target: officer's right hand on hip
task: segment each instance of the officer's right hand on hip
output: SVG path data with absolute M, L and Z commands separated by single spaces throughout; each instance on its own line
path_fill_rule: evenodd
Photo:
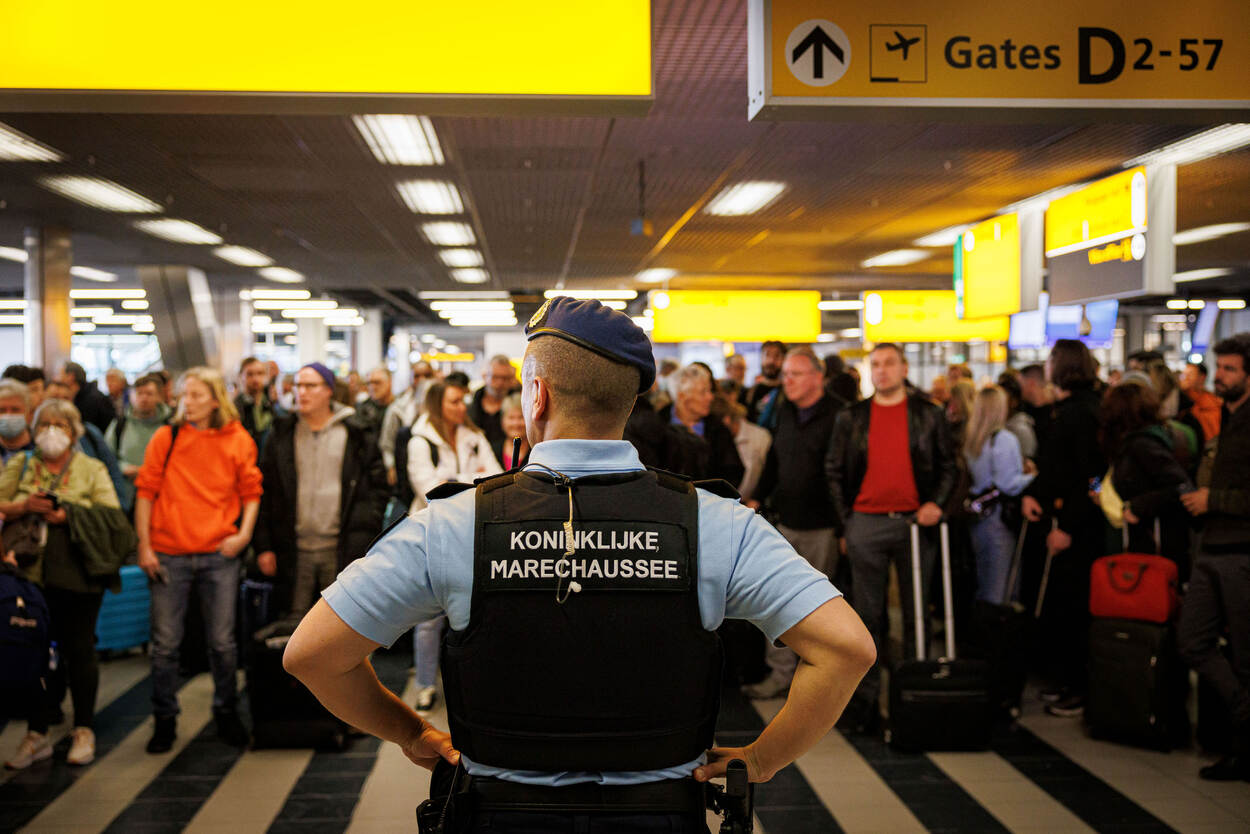
M 767 782 L 773 776 L 774 772 L 764 772 L 756 756 L 754 749 L 749 747 L 740 747 L 732 748 L 714 747 L 709 750 L 708 762 L 696 768 L 693 775 L 697 782 L 705 782 L 725 776 L 728 763 L 737 758 L 746 763 L 749 781 L 753 783 Z
M 413 763 L 432 771 L 440 758 L 453 765 L 459 764 L 461 754 L 453 747 L 450 734 L 439 731 L 418 717 L 419 724 L 411 738 L 402 745 L 403 752 Z

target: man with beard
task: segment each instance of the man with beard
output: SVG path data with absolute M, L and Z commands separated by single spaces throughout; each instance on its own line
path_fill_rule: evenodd
M 517 387 L 516 371 L 507 356 L 497 355 L 491 358 L 483 375 L 485 384 L 474 393 L 468 412 L 470 418 L 484 433 L 497 460 L 503 459 L 503 447 L 506 440 L 505 433 L 502 427 L 500 411 L 504 401 Z
M 761 350 L 761 374 L 756 379 L 756 383 L 748 392 L 746 402 L 749 420 L 770 430 L 775 427 L 778 407 L 783 396 L 781 388 L 781 372 L 787 348 L 783 342 L 773 340 L 763 343 Z
M 1250 596 L 1250 416 L 1248 378 L 1250 374 L 1250 333 L 1242 333 L 1215 345 L 1216 365 L 1215 392 L 1224 402 L 1222 427 L 1214 453 L 1203 460 L 1198 477 L 1199 488 L 1180 496 L 1185 507 L 1193 516 L 1202 516 L 1205 522 L 1180 618 L 1178 641 L 1183 657 L 1218 694 L 1234 720 L 1230 754 L 1199 771 L 1200 778 L 1217 781 L 1250 780 L 1250 607 L 1245 603 Z M 1220 634 L 1227 628 L 1229 657 L 1219 647 Z

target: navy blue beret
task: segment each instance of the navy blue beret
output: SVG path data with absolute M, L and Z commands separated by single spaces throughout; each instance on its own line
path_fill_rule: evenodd
M 542 336 L 557 336 L 616 362 L 633 366 L 640 371 L 640 394 L 650 389 L 657 375 L 651 343 L 645 332 L 626 315 L 610 308 L 593 299 L 576 299 L 565 296 L 557 296 L 547 300 L 530 320 L 525 329 L 527 341 Z

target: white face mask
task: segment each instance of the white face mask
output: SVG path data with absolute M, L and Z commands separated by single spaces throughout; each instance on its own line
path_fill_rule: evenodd
M 68 433 L 63 429 L 57 426 L 51 426 L 41 430 L 36 437 L 36 444 L 41 452 L 46 458 L 55 459 L 64 454 L 70 447 L 71 439 Z

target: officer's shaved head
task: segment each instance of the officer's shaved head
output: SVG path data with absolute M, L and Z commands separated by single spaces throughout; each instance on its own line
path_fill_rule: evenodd
M 522 367 L 523 384 L 528 388 L 537 377 L 543 379 L 550 390 L 554 406 L 566 428 L 583 430 L 588 436 L 620 435 L 636 399 L 640 381 L 638 368 L 610 360 L 598 354 L 559 337 L 543 337 L 529 341 Z

